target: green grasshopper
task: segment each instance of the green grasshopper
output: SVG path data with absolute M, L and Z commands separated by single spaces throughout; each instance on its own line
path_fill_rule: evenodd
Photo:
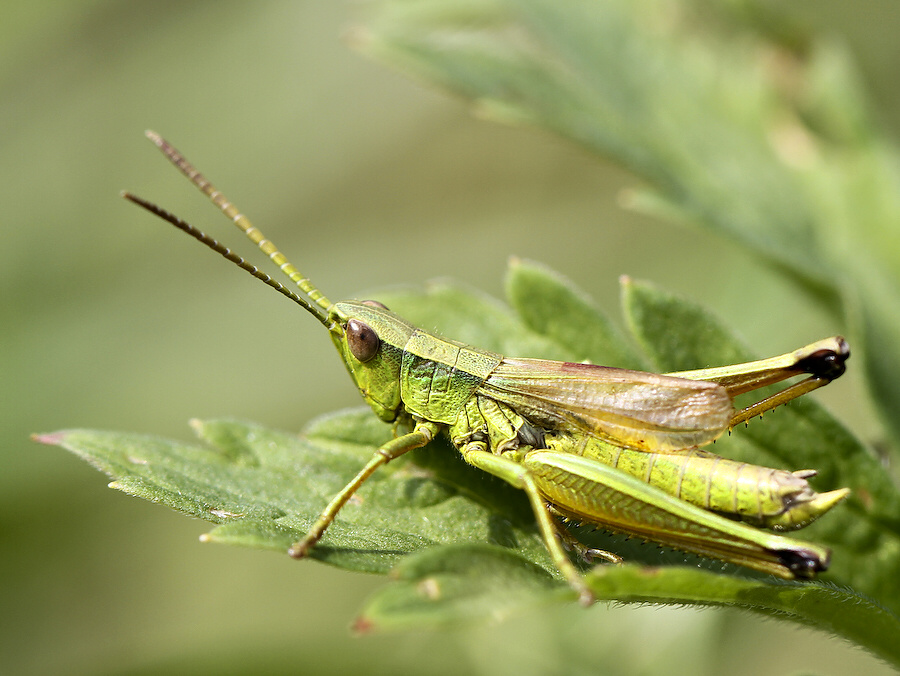
M 738 424 L 832 381 L 843 373 L 850 350 L 842 337 L 828 338 L 782 356 L 744 364 L 663 375 L 581 363 L 509 358 L 422 331 L 376 301 L 330 302 L 249 220 L 158 134 L 147 131 L 149 139 L 290 278 L 303 295 L 285 287 L 197 229 L 155 205 L 126 192 L 123 196 L 172 224 L 301 305 L 325 326 L 362 396 L 381 420 L 395 424 L 395 435 L 327 505 L 304 539 L 291 546 L 289 555 L 304 558 L 359 487 L 382 465 L 445 434 L 467 462 L 525 491 L 534 512 L 539 533 L 556 567 L 586 605 L 595 598 L 564 549 L 573 546 L 587 561 L 596 556 L 611 562 L 623 561 L 614 553 L 582 546 L 560 521 L 570 519 L 790 579 L 811 578 L 828 567 L 829 549 L 757 529 L 756 525 L 778 531 L 803 527 L 847 497 L 849 488 L 817 494 L 807 482 L 815 470 L 787 471 L 739 463 L 700 449 Z M 740 411 L 734 410 L 733 397 L 804 373 L 808 377 Z

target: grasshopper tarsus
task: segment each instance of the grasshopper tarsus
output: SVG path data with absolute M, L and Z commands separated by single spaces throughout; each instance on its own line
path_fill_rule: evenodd
M 290 546 L 287 551 L 289 556 L 295 559 L 302 559 L 307 557 L 311 545 L 307 544 L 305 540 L 303 540 Z
M 586 586 L 583 589 L 577 590 L 578 598 L 578 603 L 583 607 L 587 608 L 596 603 L 597 599 L 593 592 Z

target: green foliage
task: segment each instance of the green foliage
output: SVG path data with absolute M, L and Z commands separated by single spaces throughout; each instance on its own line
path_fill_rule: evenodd
M 541 542 L 524 494 L 466 465 L 443 438 L 379 471 L 343 510 L 311 556 L 346 569 L 393 574 L 397 580 L 372 598 L 356 625 L 359 630 L 414 628 L 496 618 L 524 604 L 572 601 L 572 593 L 554 569 Z M 724 565 L 615 539 L 602 544 L 647 567 L 597 568 L 587 577 L 600 598 L 672 604 L 694 603 L 738 606 L 783 617 L 840 634 L 887 658 L 900 660 L 890 636 L 899 629 L 900 592 L 894 572 L 900 564 L 898 545 L 898 495 L 881 467 L 850 434 L 812 400 L 791 404 L 717 444 L 717 451 L 752 462 L 819 468 L 818 490 L 849 486 L 855 493 L 849 501 L 806 530 L 807 536 L 834 549 L 834 564 L 824 582 L 787 584 Z M 390 426 L 381 423 L 366 409 L 333 414 L 310 424 L 300 437 L 234 421 L 195 422 L 203 446 L 110 432 L 66 431 L 39 438 L 69 448 L 114 478 L 111 486 L 216 524 L 204 540 L 282 551 L 305 533 L 326 503 L 391 435 Z M 609 349 L 588 340 L 580 352 L 551 335 L 561 324 L 611 325 L 581 292 L 559 276 L 531 263 L 515 262 L 506 281 L 515 313 L 476 293 L 450 284 L 434 285 L 424 292 L 382 294 L 379 298 L 412 321 L 508 354 L 610 362 L 610 356 L 638 354 L 610 330 L 606 338 L 617 346 Z M 747 358 L 748 352 L 713 318 L 695 305 L 646 284 L 623 280 L 627 324 L 641 349 L 638 358 L 664 369 L 705 367 L 721 358 Z M 547 319 L 543 335 L 520 321 L 531 313 L 531 300 L 543 297 Z M 695 360 L 685 360 L 683 345 L 696 347 Z
M 365 52 L 469 99 L 480 114 L 503 122 L 526 123 L 553 131 L 587 149 L 624 165 L 647 183 L 630 197 L 631 206 L 710 230 L 757 253 L 843 313 L 854 330 L 854 349 L 864 356 L 874 399 L 887 426 L 900 433 L 900 286 L 894 272 L 900 268 L 900 241 L 893 235 L 900 218 L 900 159 L 869 114 L 848 56 L 835 45 L 800 32 L 783 17 L 768 15 L 755 3 L 720 4 L 711 2 L 535 0 L 383 0 L 369 28 L 358 35 L 357 43 Z
M 900 241 L 892 234 L 900 218 L 900 162 L 868 112 L 849 60 L 839 47 L 801 32 L 778 16 L 762 15 L 756 3 L 591 2 L 568 0 L 381 0 L 369 25 L 353 34 L 362 50 L 464 97 L 481 116 L 547 129 L 632 170 L 644 183 L 627 204 L 665 218 L 706 228 L 757 254 L 831 307 L 849 324 L 855 359 L 867 372 L 874 402 L 891 432 L 900 432 L 900 298 L 895 271 L 900 268 Z M 869 451 L 811 400 L 792 403 L 717 444 L 717 453 L 765 465 L 818 468 L 817 490 L 850 486 L 853 497 L 804 532 L 804 536 L 833 548 L 832 568 L 820 583 L 785 583 L 631 542 L 603 543 L 628 557 L 629 565 L 592 569 L 587 578 L 598 597 L 626 602 L 736 606 L 831 631 L 898 665 L 900 537 L 900 498 L 891 479 Z M 380 470 L 343 511 L 312 556 L 336 566 L 396 577 L 369 601 L 356 625 L 360 631 L 415 628 L 502 617 L 523 605 L 568 601 L 572 596 L 548 561 L 522 494 L 466 466 L 442 440 Z M 65 446 L 113 477 L 112 486 L 216 524 L 207 540 L 282 551 L 304 533 L 327 501 L 392 433 L 366 410 L 338 413 L 311 423 L 300 437 L 238 422 L 196 422 L 202 446 L 118 433 L 70 431 L 40 436 L 40 440 Z M 495 301 L 448 284 L 418 292 L 384 294 L 379 298 L 414 322 L 476 346 L 512 355 L 576 360 L 675 371 L 731 363 L 753 356 L 722 325 L 696 306 L 644 283 L 624 282 L 623 308 L 631 342 L 565 279 L 532 264 L 513 264 L 506 289 L 514 314 Z

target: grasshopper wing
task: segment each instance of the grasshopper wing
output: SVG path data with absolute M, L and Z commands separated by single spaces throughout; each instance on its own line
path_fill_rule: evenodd
M 504 359 L 482 385 L 480 391 L 485 395 L 508 405 L 531 422 L 546 429 L 584 432 L 595 435 L 617 444 L 651 452 L 671 452 L 711 442 L 726 430 L 734 412 L 731 398 L 724 387 L 715 383 L 595 365 L 532 359 Z

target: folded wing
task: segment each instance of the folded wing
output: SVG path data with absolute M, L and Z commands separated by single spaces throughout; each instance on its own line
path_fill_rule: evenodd
M 734 412 L 731 399 L 724 387 L 715 383 L 595 365 L 532 359 L 504 359 L 482 386 L 481 390 L 485 395 L 509 405 L 532 423 L 548 429 L 586 432 L 628 447 L 654 452 L 671 452 L 711 442 L 726 430 Z

